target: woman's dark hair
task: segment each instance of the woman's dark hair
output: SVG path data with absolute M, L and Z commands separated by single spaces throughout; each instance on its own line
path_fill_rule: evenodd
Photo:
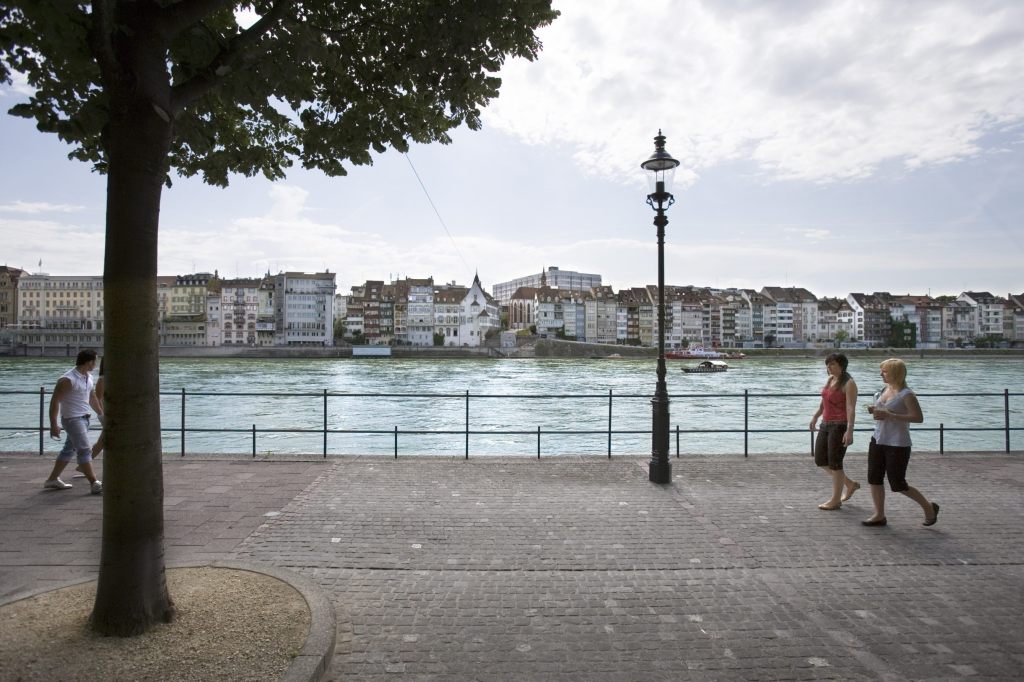
M 825 359 L 826 366 L 832 362 L 836 362 L 841 368 L 842 372 L 836 383 L 836 388 L 843 388 L 846 382 L 851 379 L 851 377 L 847 370 L 849 362 L 848 358 L 842 353 L 830 353 Z

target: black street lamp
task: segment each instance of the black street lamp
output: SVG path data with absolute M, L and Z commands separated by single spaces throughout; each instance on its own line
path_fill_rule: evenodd
M 666 181 L 670 184 L 675 169 L 680 163 L 665 150 L 665 136 L 660 133 L 654 138 L 655 150 L 651 157 L 642 163 L 641 167 L 650 173 L 653 192 L 647 196 L 647 202 L 656 213 L 653 223 L 657 227 L 658 250 L 658 340 L 657 382 L 655 394 L 652 400 L 652 456 L 649 466 L 649 481 L 661 484 L 671 483 L 671 466 L 668 455 L 670 435 L 669 400 L 666 384 L 665 342 L 664 245 L 665 227 L 668 223 L 666 211 L 674 202 L 674 196 L 666 190 Z

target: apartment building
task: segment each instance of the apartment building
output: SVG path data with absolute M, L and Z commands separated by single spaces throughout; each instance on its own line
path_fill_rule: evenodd
M 750 324 L 749 335 L 741 337 L 744 342 L 748 342 L 756 346 L 764 343 L 765 327 L 765 305 L 770 303 L 770 299 L 764 296 L 752 289 L 741 289 L 742 296 L 750 310 Z
M 333 305 L 336 288 L 336 275 L 330 272 L 318 273 L 287 272 L 273 276 L 274 288 L 273 299 L 275 346 L 333 346 Z
M 855 338 L 855 324 L 853 311 L 846 299 L 823 297 L 818 300 L 818 322 L 816 338 L 825 341 L 833 341 L 838 339 L 851 340 Z
M 534 302 L 534 323 L 537 335 L 543 338 L 557 336 L 564 331 L 564 326 L 560 296 L 558 291 L 546 286 L 542 286 L 536 290 L 536 296 Z
M 586 341 L 586 299 L 590 297 L 590 293 L 565 290 L 558 290 L 561 303 L 561 312 L 563 323 L 563 331 L 565 338 L 582 341 Z
M 636 287 L 619 291 L 618 298 L 618 326 L 619 342 L 634 345 L 654 346 L 657 341 L 655 334 L 656 320 L 655 322 L 656 300 L 651 298 L 647 287 Z
M 452 283 L 435 287 L 433 295 L 434 301 L 434 334 L 440 335 L 443 339 L 442 346 L 461 346 L 460 319 L 463 315 L 462 304 L 470 289 L 459 286 L 452 282 Z
M 968 291 L 960 294 L 956 300 L 965 302 L 972 306 L 976 312 L 974 333 L 975 337 L 1003 337 L 1005 332 L 1003 319 L 1006 308 L 1006 301 L 987 292 L 978 292 Z
M 1020 294 L 1008 294 L 1006 299 L 1007 301 L 1007 309 L 1004 318 L 1004 326 L 1007 331 L 1007 338 L 1017 340 L 1024 340 L 1024 293 Z
M 683 287 L 666 285 L 666 347 L 671 348 L 683 348 L 693 345 L 704 345 L 704 299 L 706 292 L 689 286 Z
M 889 300 L 890 318 L 896 321 L 910 323 L 916 327 L 916 339 L 918 347 L 938 347 L 942 339 L 942 306 L 929 296 L 925 295 L 907 295 L 893 295 Z
M 617 297 L 611 286 L 599 286 L 591 289 L 589 293 L 584 299 L 584 323 L 585 329 L 584 336 L 585 340 L 596 343 L 612 344 L 616 342 L 616 323 Z
M 18 300 L 17 293 L 19 279 L 26 271 L 4 265 L 0 267 L 0 329 L 16 325 L 18 321 Z
M 207 345 L 216 346 L 261 345 L 257 330 L 260 308 L 260 296 L 263 280 L 256 278 L 239 278 L 214 281 L 210 283 L 207 314 Z
M 556 289 L 584 293 L 596 287 L 601 287 L 601 276 L 597 274 L 583 273 L 567 270 L 562 270 L 555 266 L 551 266 L 540 272 L 493 285 L 492 289 L 493 297 L 503 306 L 507 306 L 512 299 L 514 294 L 521 288 L 540 288 L 546 286 Z
M 207 331 L 207 318 L 211 280 L 215 289 L 220 280 L 216 273 L 196 273 L 176 276 L 169 289 L 158 287 L 158 309 L 161 305 L 161 293 L 164 297 L 163 306 L 165 313 L 160 319 L 159 336 L 161 345 L 170 346 L 208 346 Z
M 851 341 L 859 341 L 872 345 L 888 345 L 891 328 L 890 307 L 888 302 L 892 297 L 886 292 L 876 292 L 872 294 L 856 293 L 847 294 L 847 301 L 854 313 L 853 318 L 855 334 Z
M 396 297 L 396 287 L 392 284 L 385 284 L 382 290 L 379 308 L 379 343 L 385 345 L 392 345 L 395 341 L 396 315 L 395 309 L 397 304 Z
M 817 340 L 818 326 L 818 313 L 817 298 L 806 289 L 797 287 L 763 287 L 759 293 L 771 301 L 766 309 L 767 313 L 765 335 L 773 334 L 778 344 L 812 342 Z

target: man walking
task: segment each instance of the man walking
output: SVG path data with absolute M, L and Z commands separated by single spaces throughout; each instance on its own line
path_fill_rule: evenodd
M 71 460 L 73 455 L 77 455 L 78 468 L 90 482 L 92 494 L 101 494 L 102 484 L 93 473 L 91 447 L 88 433 L 90 417 L 90 407 L 99 415 L 103 415 L 103 408 L 95 392 L 95 384 L 91 374 L 96 365 L 96 352 L 90 349 L 79 351 L 75 367 L 63 374 L 56 384 L 49 406 L 50 428 L 51 438 L 59 439 L 61 428 L 56 420 L 60 412 L 60 422 L 67 435 L 66 441 L 55 462 L 49 478 L 44 482 L 43 488 L 61 490 L 73 487 L 58 477 Z

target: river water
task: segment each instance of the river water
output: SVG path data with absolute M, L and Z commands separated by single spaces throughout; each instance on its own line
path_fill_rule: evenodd
M 185 420 L 187 429 L 228 429 L 232 432 L 186 432 L 186 452 L 252 453 L 255 424 L 257 454 L 323 453 L 324 390 L 327 394 L 327 454 L 393 454 L 397 435 L 399 455 L 465 455 L 468 390 L 469 455 L 537 455 L 538 426 L 542 456 L 608 453 L 610 407 L 612 454 L 649 454 L 655 362 L 649 359 L 560 360 L 429 359 L 163 359 L 161 363 L 161 409 L 164 452 L 180 453 L 181 393 L 185 390 Z M 693 361 L 669 361 L 667 382 L 671 400 L 672 453 L 742 453 L 744 434 L 716 431 L 744 429 L 744 394 L 747 390 L 748 429 L 773 430 L 749 434 L 749 453 L 810 452 L 808 422 L 818 403 L 817 394 L 827 375 L 821 358 L 753 358 L 731 362 L 725 374 L 685 374 L 680 369 Z M 913 434 L 915 450 L 939 450 L 939 425 L 943 424 L 945 451 L 1004 450 L 1004 389 L 1010 390 L 1010 427 L 1024 428 L 1024 359 L 979 357 L 924 359 L 908 357 L 908 385 L 919 394 L 926 420 Z M 72 364 L 68 359 L 0 358 L 0 451 L 39 451 L 39 387 L 50 391 L 59 375 Z M 863 406 L 880 387 L 877 358 L 851 358 L 850 369 L 860 388 L 858 429 L 872 425 Z M 858 432 L 851 452 L 865 451 L 870 432 Z M 1024 449 L 1024 431 L 1010 432 L 1013 450 Z M 45 438 L 45 448 L 54 452 L 58 444 Z M 963 428 L 984 428 L 992 431 L 958 431 Z M 296 431 L 268 433 L 279 428 Z

